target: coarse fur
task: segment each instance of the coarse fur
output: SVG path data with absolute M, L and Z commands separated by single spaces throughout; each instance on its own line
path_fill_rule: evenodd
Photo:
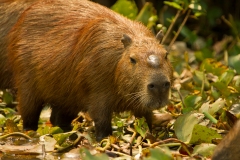
M 216 148 L 212 157 L 212 160 L 239 160 L 240 158 L 240 150 L 239 146 L 240 138 L 240 122 L 239 119 L 230 131 L 222 140 L 216 147 Z
M 0 89 L 8 89 L 13 88 L 12 79 L 13 81 L 12 72 L 10 66 L 7 60 L 7 50 L 8 40 L 7 36 L 9 32 L 12 27 L 17 21 L 22 12 L 28 7 L 36 0 L 0 0 Z
M 140 23 L 132 21 L 102 6 L 92 2 L 84 0 L 40 0 L 24 11 L 18 21 L 9 34 L 9 60 L 12 66 L 15 82 L 18 92 L 19 109 L 22 116 L 24 129 L 37 129 L 38 119 L 44 103 L 50 103 L 52 107 L 51 121 L 54 125 L 58 125 L 63 128 L 68 128 L 72 119 L 76 117 L 79 111 L 88 112 L 95 123 L 97 141 L 111 134 L 111 117 L 113 112 L 131 111 L 137 116 L 144 116 L 151 128 L 152 110 L 158 108 L 167 104 L 168 100 L 169 90 L 172 79 L 172 68 L 167 58 L 167 53 L 165 49 L 147 28 Z

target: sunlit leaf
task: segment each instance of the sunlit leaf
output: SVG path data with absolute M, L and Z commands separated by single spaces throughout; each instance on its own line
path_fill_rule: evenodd
M 3 102 L 5 102 L 7 104 L 11 104 L 13 101 L 13 95 L 6 91 L 5 91 L 2 96 Z
M 238 75 L 233 78 L 233 82 L 234 86 L 233 86 L 240 94 L 240 75 Z
M 56 134 L 53 135 L 54 138 L 57 142 L 57 144 L 62 145 L 64 141 L 66 141 L 67 138 L 70 138 L 68 137 L 75 133 L 75 131 L 71 131 L 73 132 L 69 132 Z
M 159 158 L 162 160 L 172 160 L 174 159 L 170 151 L 167 147 L 160 147 L 162 148 L 150 149 L 150 157 L 145 158 L 145 160 L 159 160 Z
M 5 124 L 6 120 L 5 115 L 4 117 L 1 113 L 0 115 L 0 127 L 1 127 Z
M 202 86 L 202 82 L 204 81 L 204 87 L 205 89 L 209 89 L 210 85 L 204 73 L 204 72 L 196 70 L 194 72 L 193 81 L 194 79 L 194 84 L 195 84 L 200 87 Z
M 205 15 L 205 13 L 203 12 L 195 12 L 194 15 L 195 17 L 199 17 Z
M 202 61 L 203 61 L 208 58 L 213 58 L 213 54 L 211 50 L 207 48 L 203 47 L 205 48 L 200 49 L 202 50 L 195 51 L 195 56 L 197 60 Z
M 229 96 L 231 93 L 227 85 L 221 82 L 214 82 L 212 85 L 220 91 L 222 95 L 227 96 Z
M 4 113 L 7 118 L 14 116 L 16 113 L 16 111 L 14 109 L 10 108 L 0 108 L 0 111 Z
M 185 107 L 188 107 L 195 108 L 196 104 L 203 98 L 197 95 L 190 95 L 185 98 L 184 99 L 184 103 Z
M 131 19 L 135 19 L 137 15 L 138 11 L 138 9 L 134 1 L 128 0 L 117 0 L 117 2 L 110 8 L 113 10 Z
M 139 118 L 141 119 L 136 119 L 134 125 L 135 130 L 143 137 L 147 136 L 146 135 L 146 132 L 149 131 L 148 125 L 147 124 L 145 120 L 145 118 Z
M 206 112 L 207 112 L 212 115 L 213 115 L 218 111 L 224 107 L 225 103 L 224 99 L 220 98 L 219 99 L 214 102 L 215 103 L 209 104 L 209 102 L 204 103 L 200 108 L 199 110 L 201 113 Z
M 211 93 L 215 100 L 219 98 L 221 95 L 220 93 L 215 87 L 211 86 Z
M 145 3 L 143 7 L 139 13 L 136 18 L 136 20 L 141 22 L 146 26 L 150 25 L 148 24 L 151 23 L 155 23 L 157 19 L 157 17 L 156 13 L 155 8 L 154 8 L 152 3 L 147 3 L 149 2 Z
M 179 10 L 183 10 L 183 8 L 177 3 L 176 2 L 164 1 L 164 4 L 168 5 Z
M 221 75 L 219 79 L 220 82 L 222 82 L 227 85 L 231 82 L 235 74 L 235 72 L 234 71 L 229 69 L 230 70 L 228 70 Z
M 63 130 L 59 127 L 52 127 L 47 126 L 43 127 L 39 127 L 37 131 L 40 135 L 50 134 L 54 134 L 63 133 Z
M 227 67 L 220 62 L 215 61 L 217 60 L 211 59 L 207 59 L 203 60 L 203 61 L 200 67 L 200 70 L 204 71 L 204 69 L 207 73 L 211 73 L 215 75 L 219 76 L 228 69 L 227 68 Z
M 200 114 L 193 112 L 191 112 L 180 116 L 177 118 L 175 123 L 174 124 L 174 130 L 176 135 L 178 139 L 184 142 L 189 142 L 191 138 L 193 129 L 196 123 L 197 125 L 204 116 L 202 115 L 204 114 Z
M 240 73 L 240 54 L 237 55 L 229 57 L 229 65 L 234 68 L 237 72 L 239 75 Z
M 190 142 L 192 144 L 210 143 L 212 142 L 212 139 L 217 138 L 222 138 L 220 134 L 218 134 L 216 130 L 214 130 L 208 127 L 196 124 L 195 126 L 194 124 L 194 126 Z
M 195 146 L 193 151 L 193 155 L 200 155 L 206 157 L 211 157 L 213 153 L 215 148 L 216 148 L 216 145 L 207 143 L 201 143 L 203 144 L 197 145 Z

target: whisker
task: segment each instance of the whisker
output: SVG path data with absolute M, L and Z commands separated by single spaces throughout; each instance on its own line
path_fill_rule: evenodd
M 136 100 L 143 96 L 143 92 L 142 91 L 138 92 L 132 93 L 127 95 L 131 97 L 128 99 L 127 98 L 127 103 L 129 100 L 129 105 L 128 106 L 132 104 L 134 102 L 136 102 Z

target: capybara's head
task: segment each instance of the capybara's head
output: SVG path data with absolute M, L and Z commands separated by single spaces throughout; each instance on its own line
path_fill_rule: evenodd
M 136 40 L 127 35 L 123 35 L 122 41 L 125 51 L 122 56 L 119 62 L 117 67 L 115 80 L 118 85 L 118 91 L 121 96 L 125 97 L 127 102 L 137 109 L 140 107 L 146 107 L 150 109 L 156 109 L 165 106 L 168 102 L 169 92 L 172 80 L 172 76 L 173 72 L 172 67 L 168 59 L 168 54 L 162 45 L 160 45 L 158 40 L 153 38 L 149 38 L 139 39 Z

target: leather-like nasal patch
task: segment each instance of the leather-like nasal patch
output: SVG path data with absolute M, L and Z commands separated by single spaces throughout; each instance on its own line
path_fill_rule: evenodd
M 155 67 L 155 68 L 160 66 L 160 60 L 158 56 L 154 55 L 150 55 L 147 59 L 148 64 L 153 67 Z

